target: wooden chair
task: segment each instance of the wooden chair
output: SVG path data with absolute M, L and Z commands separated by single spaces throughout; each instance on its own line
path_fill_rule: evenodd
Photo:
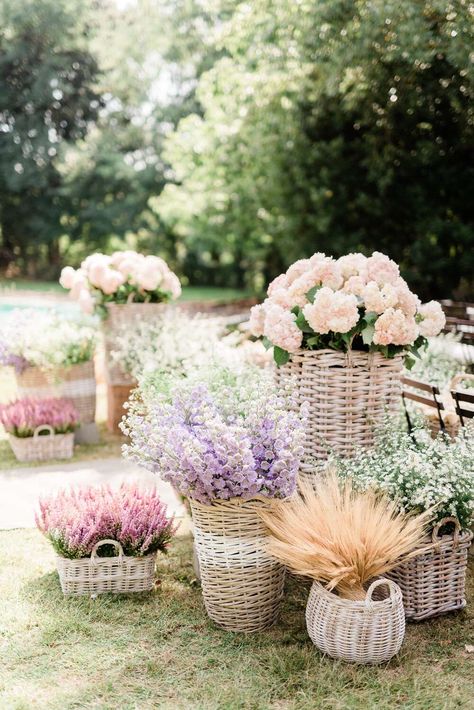
M 432 408 L 436 410 L 439 423 L 439 427 L 441 431 L 445 431 L 445 425 L 441 413 L 445 408 L 443 402 L 441 401 L 439 388 L 435 386 L 407 377 L 402 377 L 402 396 L 407 423 L 409 432 L 412 433 L 413 427 L 406 401 L 408 399 Z
M 462 426 L 466 425 L 464 419 L 470 419 L 474 418 L 474 394 L 461 390 L 455 388 L 450 391 L 455 404 L 455 411 L 459 418 Z M 474 375 L 470 374 L 465 374 L 463 375 L 459 375 L 458 378 L 464 380 L 474 380 Z

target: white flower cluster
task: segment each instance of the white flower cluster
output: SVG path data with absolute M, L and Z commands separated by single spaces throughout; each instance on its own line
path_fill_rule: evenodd
M 435 506 L 434 522 L 448 516 L 456 516 L 463 528 L 468 528 L 474 520 L 474 432 L 467 430 L 451 443 L 441 435 L 434 441 L 424 430 L 417 431 L 414 438 L 403 431 L 392 428 L 388 428 L 380 433 L 375 448 L 368 450 L 359 450 L 356 456 L 349 460 L 332 460 L 339 474 L 352 479 L 360 490 L 371 488 L 379 489 L 398 501 L 402 511 L 420 512 Z

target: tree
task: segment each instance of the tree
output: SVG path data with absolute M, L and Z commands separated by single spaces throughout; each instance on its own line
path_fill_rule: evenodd
M 400 2 L 392 0 L 329 0 L 292 2 L 288 0 L 256 0 L 251 4 L 242 4 L 222 30 L 220 41 L 226 55 L 201 77 L 197 94 L 205 114 L 186 117 L 168 141 L 166 155 L 174 169 L 175 184 L 169 184 L 153 204 L 160 217 L 167 222 L 192 253 L 201 253 L 216 270 L 231 262 L 237 279 L 243 274 L 252 285 L 260 287 L 291 261 L 319 250 L 338 255 L 351 250 L 382 250 L 398 260 L 411 284 L 424 297 L 473 295 L 474 225 L 473 202 L 465 197 L 474 192 L 473 150 L 474 146 L 473 79 L 469 53 L 474 37 L 471 9 L 467 0 L 451 3 L 434 0 Z

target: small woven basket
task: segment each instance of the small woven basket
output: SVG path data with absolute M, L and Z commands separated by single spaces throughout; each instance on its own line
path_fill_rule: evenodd
M 468 381 L 474 382 L 474 375 L 469 373 L 462 372 L 455 375 L 451 380 L 443 395 L 445 408 L 441 413 L 444 422 L 445 432 L 453 441 L 459 433 L 461 426 L 460 420 L 454 410 L 455 404 L 451 392 L 457 388 L 461 382 Z M 436 438 L 441 429 L 439 417 L 431 412 L 424 410 L 427 424 L 429 430 L 432 438 Z M 466 391 L 472 392 L 472 388 Z
M 41 461 L 53 459 L 69 459 L 73 456 L 74 437 L 74 433 L 59 434 L 55 434 L 54 429 L 48 425 L 40 425 L 35 430 L 33 436 L 27 437 L 18 437 L 10 434 L 9 439 L 10 445 L 15 456 L 19 462 Z M 45 431 L 49 433 L 46 435 L 40 435 Z
M 405 621 L 401 591 L 393 581 L 386 579 L 379 579 L 370 584 L 364 601 L 354 601 L 342 598 L 326 590 L 319 582 L 313 582 L 306 608 L 306 622 L 309 635 L 316 647 L 324 653 L 334 658 L 357 664 L 375 664 L 389 661 L 399 650 L 403 641 L 405 630 Z M 383 596 L 381 587 L 388 589 L 388 595 Z M 378 600 L 373 597 L 375 590 Z
M 90 361 L 66 367 L 58 367 L 45 371 L 36 367 L 28 367 L 21 373 L 16 374 L 17 389 L 20 397 L 38 398 L 42 399 L 52 397 L 70 399 L 78 413 L 80 423 L 91 423 L 95 421 L 96 399 L 96 384 L 94 368 L 94 361 Z
M 473 536 L 469 531 L 462 532 L 458 519 L 449 517 L 442 520 L 434 527 L 431 540 L 426 540 L 422 547 L 434 542 L 433 548 L 414 557 L 391 571 L 387 576 L 398 584 L 402 592 L 406 619 L 413 621 L 419 621 L 452 611 L 459 610 L 466 606 L 465 589 L 468 552 Z M 449 523 L 454 523 L 455 529 L 453 535 L 445 535 L 439 537 L 440 528 Z
M 58 556 L 56 558 L 61 587 L 64 595 L 96 595 L 104 593 L 131 593 L 147 591 L 154 589 L 156 557 L 156 552 L 140 557 L 125 556 L 121 545 L 117 541 L 107 539 L 99 541 L 94 547 L 90 558 L 76 559 L 70 559 Z M 106 544 L 114 546 L 118 552 L 118 556 L 110 557 L 97 557 L 97 551 L 99 547 Z
M 107 304 L 107 317 L 102 324 L 102 328 L 104 337 L 106 378 L 109 385 L 131 385 L 135 384 L 135 380 L 129 373 L 125 372 L 115 360 L 111 357 L 111 352 L 116 349 L 116 341 L 118 333 L 125 327 L 130 326 L 139 322 L 149 322 L 154 320 L 156 316 L 161 314 L 170 306 L 162 303 L 138 303 L 130 302 L 125 304 L 117 304 L 113 303 Z
M 271 507 L 272 500 L 256 497 L 250 500 L 234 499 L 227 501 L 216 501 L 207 506 L 190 499 L 194 528 L 195 546 L 198 558 L 204 602 L 208 616 L 220 626 L 229 631 L 252 632 L 260 631 L 272 625 L 276 620 L 283 595 L 285 568 L 266 551 L 268 534 L 256 511 Z
M 295 405 L 299 407 L 304 402 L 309 402 L 310 408 L 305 445 L 305 457 L 300 469 L 303 474 L 311 474 L 314 468 L 314 460 L 326 460 L 330 450 L 344 458 L 353 455 L 357 446 L 369 446 L 373 444 L 374 431 L 390 413 L 396 412 L 400 406 L 401 390 L 402 356 L 387 359 L 379 353 L 367 353 L 356 351 L 345 353 L 325 349 L 321 350 L 301 350 L 290 356 L 289 362 L 276 370 L 277 385 L 282 388 L 290 387 L 295 397 Z

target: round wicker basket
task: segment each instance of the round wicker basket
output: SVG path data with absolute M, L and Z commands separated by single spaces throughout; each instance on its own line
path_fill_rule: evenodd
M 441 520 L 434 528 L 432 534 L 421 546 L 425 551 L 392 570 L 387 576 L 398 584 L 402 592 L 406 619 L 413 621 L 421 621 L 451 611 L 460 610 L 466 606 L 465 587 L 468 552 L 473 536 L 471 531 L 462 531 L 459 522 L 456 518 L 449 517 Z M 448 523 L 453 523 L 455 527 L 453 534 L 440 537 L 439 530 Z M 426 552 L 426 546 L 434 542 L 434 547 Z
M 95 421 L 96 398 L 96 384 L 94 368 L 93 360 L 67 367 L 56 367 L 46 371 L 36 367 L 28 367 L 21 373 L 16 374 L 17 391 L 20 397 L 41 398 L 56 397 L 68 399 L 74 404 L 79 416 L 80 423 L 91 423 Z
M 285 568 L 265 550 L 268 534 L 263 523 L 258 516 L 257 510 L 271 507 L 273 501 L 256 496 L 250 500 L 234 499 L 227 501 L 216 501 L 209 505 L 204 505 L 193 500 L 190 501 L 194 526 L 194 534 L 205 607 L 210 618 L 226 630 L 246 632 L 260 631 L 272 625 L 276 620 L 283 595 Z
M 277 384 L 282 388 L 291 388 L 294 398 L 294 404 L 299 407 L 304 402 L 308 402 L 310 407 L 304 457 L 301 472 L 310 474 L 314 468 L 314 460 L 326 460 L 330 451 L 345 457 L 353 455 L 357 446 L 370 446 L 373 442 L 374 431 L 387 415 L 396 411 L 400 407 L 401 388 L 402 356 L 387 359 L 379 353 L 367 353 L 356 351 L 344 353 L 326 349 L 322 350 L 303 350 L 291 355 L 289 362 L 276 370 Z
M 130 593 L 148 591 L 154 588 L 155 567 L 157 554 L 156 552 L 140 557 L 124 556 L 121 544 L 114 540 L 106 539 L 100 541 L 94 546 L 90 558 L 72 559 L 57 556 L 56 561 L 62 590 L 64 595 L 96 595 L 109 592 L 116 593 Z M 97 551 L 99 547 L 106 544 L 114 546 L 118 551 L 118 556 L 112 557 L 97 557 Z
M 55 434 L 53 428 L 48 425 L 40 425 L 35 430 L 33 436 L 27 437 L 18 437 L 10 434 L 9 439 L 10 445 L 17 460 L 21 462 L 42 461 L 53 459 L 68 459 L 72 457 L 73 453 L 74 437 L 74 433 L 59 434 Z M 44 431 L 48 432 L 47 435 L 39 435 Z
M 393 581 L 385 579 L 379 579 L 370 584 L 365 601 L 354 601 L 341 598 L 334 593 L 327 591 L 319 582 L 313 582 L 306 609 L 306 620 L 309 636 L 318 649 L 331 657 L 353 663 L 364 664 L 374 664 L 389 661 L 399 650 L 403 641 L 405 630 L 405 622 L 401 591 Z M 373 598 L 374 591 L 379 600 Z M 381 588 L 385 588 L 385 596 Z
M 102 327 L 104 339 L 105 357 L 105 367 L 107 382 L 111 385 L 132 385 L 136 383 L 131 375 L 123 370 L 117 362 L 112 358 L 111 353 L 116 347 L 116 340 L 118 333 L 128 326 L 135 324 L 140 321 L 147 322 L 153 321 L 157 315 L 162 314 L 169 306 L 163 303 L 137 303 L 132 302 L 124 304 L 117 304 L 113 303 L 107 304 L 107 318 L 102 322 Z

